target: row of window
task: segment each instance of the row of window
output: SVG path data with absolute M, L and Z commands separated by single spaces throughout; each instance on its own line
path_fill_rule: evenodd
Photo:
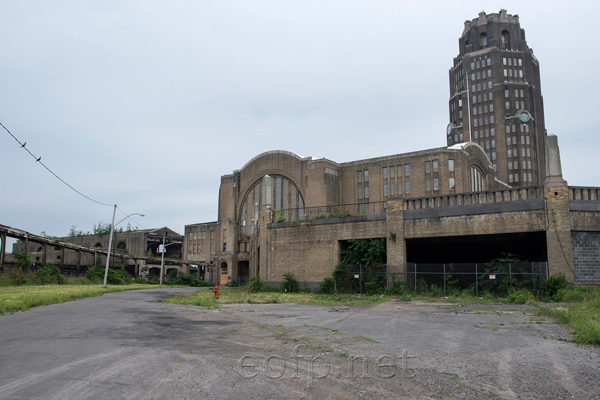
M 519 182 L 519 177 L 521 176 L 523 182 L 530 183 L 532 182 L 532 174 L 523 172 L 522 174 L 508 174 L 509 183 L 518 182 Z

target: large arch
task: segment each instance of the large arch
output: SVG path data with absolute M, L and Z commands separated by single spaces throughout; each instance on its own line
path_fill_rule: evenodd
M 270 175 L 273 180 L 273 206 L 274 210 L 294 209 L 303 211 L 304 207 L 304 198 L 300 190 L 293 180 L 284 175 L 273 174 L 275 175 Z M 263 180 L 262 178 L 255 181 L 246 192 L 240 205 L 238 218 L 240 229 L 240 235 L 248 235 L 247 227 L 251 224 L 254 217 L 254 207 L 257 203 L 260 211 L 263 204 Z M 289 214 L 293 218 L 299 218 L 298 212 L 295 214 Z

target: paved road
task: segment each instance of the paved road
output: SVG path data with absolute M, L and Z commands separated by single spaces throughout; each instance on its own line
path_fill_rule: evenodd
M 264 305 L 227 305 L 215 310 L 166 304 L 156 300 L 181 291 L 196 290 L 167 288 L 117 293 L 39 308 L 0 317 L 0 399 L 246 399 L 317 398 L 340 399 L 389 398 L 574 398 L 600 398 L 600 354 L 599 349 L 565 342 L 569 335 L 563 328 L 518 310 L 500 306 L 490 309 L 443 304 L 389 303 L 375 307 L 307 306 L 288 304 Z

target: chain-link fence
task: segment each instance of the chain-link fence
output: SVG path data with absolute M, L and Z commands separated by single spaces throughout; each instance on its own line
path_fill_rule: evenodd
M 363 294 L 381 293 L 387 288 L 391 288 L 399 282 L 404 282 L 404 289 L 413 292 L 437 292 L 446 296 L 457 290 L 469 290 L 477 296 L 483 292 L 500 295 L 507 295 L 511 290 L 526 289 L 536 293 L 538 283 L 548 277 L 547 262 L 524 262 L 520 263 L 459 263 L 437 264 L 423 264 L 407 263 L 406 273 L 389 272 L 397 269 L 384 264 L 375 266 L 347 266 L 337 269 L 333 276 L 333 291 Z

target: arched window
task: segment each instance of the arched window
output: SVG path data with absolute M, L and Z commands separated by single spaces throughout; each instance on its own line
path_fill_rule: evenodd
M 505 30 L 502 32 L 501 39 L 501 44 L 503 49 L 510 50 L 510 41 L 509 32 Z
M 471 191 L 473 192 L 482 191 L 486 190 L 485 183 L 485 176 L 478 167 L 472 165 L 469 169 L 470 174 L 469 175 Z
M 488 46 L 488 42 L 486 33 L 482 33 L 480 36 L 480 48 L 485 48 Z
M 274 210 L 280 210 L 280 217 L 284 217 L 290 221 L 304 218 L 304 203 L 302 195 L 293 181 L 286 177 L 281 175 L 271 175 L 273 182 L 273 206 Z M 248 227 L 250 227 L 254 218 L 254 212 L 255 204 L 258 204 L 259 211 L 263 205 L 262 192 L 262 187 L 263 179 L 261 178 L 253 184 L 247 192 L 241 206 L 239 219 L 240 231 L 240 235 L 246 235 L 251 233 Z M 293 212 L 283 212 L 283 210 L 291 210 L 296 210 Z
M 97 243 L 96 243 L 94 247 L 97 248 L 101 248 L 102 246 L 100 242 L 99 242 Z
M 117 246 L 117 249 L 125 250 L 126 248 L 126 243 L 124 241 L 120 241 Z

